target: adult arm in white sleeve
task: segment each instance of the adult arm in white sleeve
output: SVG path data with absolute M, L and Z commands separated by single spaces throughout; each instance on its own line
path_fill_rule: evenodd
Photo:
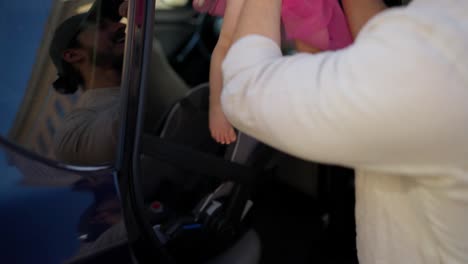
M 353 167 L 390 171 L 394 170 L 419 173 L 436 169 L 462 162 L 467 155 L 456 139 L 463 138 L 468 114 L 457 108 L 467 97 L 467 92 L 454 82 L 461 82 L 457 76 L 453 62 L 444 57 L 444 53 L 416 23 L 411 23 L 401 17 L 384 14 L 375 18 L 363 31 L 353 46 L 337 52 L 325 52 L 317 55 L 305 54 L 283 57 L 276 42 L 261 35 L 249 35 L 238 40 L 230 50 L 223 64 L 224 86 L 222 97 L 223 108 L 228 118 L 237 128 L 274 147 L 305 159 Z

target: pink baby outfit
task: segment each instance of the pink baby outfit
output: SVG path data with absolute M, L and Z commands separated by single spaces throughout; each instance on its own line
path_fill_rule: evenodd
M 324 50 L 336 50 L 347 46 L 352 43 L 352 37 L 343 12 L 337 0 L 283 0 L 281 14 L 287 38 L 294 40 L 299 40 L 314 47 Z M 205 12 L 215 16 L 222 16 L 226 7 L 226 0 L 193 0 L 193 7 L 200 12 Z

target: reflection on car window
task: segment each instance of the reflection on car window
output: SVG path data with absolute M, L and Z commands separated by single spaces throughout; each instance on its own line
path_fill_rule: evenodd
M 7 100 L 15 99 L 7 111 L 1 111 L 4 115 L 9 113 L 11 122 L 2 125 L 2 133 L 7 135 L 13 141 L 47 157 L 78 165 L 94 165 L 112 162 L 115 154 L 119 115 L 119 95 L 125 40 L 126 25 L 119 22 L 118 9 L 121 0 L 98 1 L 84 0 L 73 0 L 71 1 L 54 1 L 44 12 L 40 26 L 35 28 L 36 53 L 30 56 L 31 63 L 28 74 L 19 75 L 11 77 L 18 79 L 12 86 L 17 86 Z M 19 44 L 25 40 L 15 39 Z M 36 13 L 30 15 L 37 17 Z
M 47 0 L 38 1 L 32 0 L 24 1 L 8 1 L 2 3 L 3 21 L 0 25 L 1 31 L 4 37 L 0 43 L 0 52 L 3 62 L 0 66 L 0 74 L 2 82 L 2 96 L 0 99 L 0 134 L 5 135 L 13 132 L 13 128 L 21 123 L 25 126 L 23 134 L 30 133 L 29 125 L 32 124 L 39 107 L 34 105 L 34 98 L 44 95 L 36 93 L 33 95 L 31 86 L 39 84 L 37 83 L 33 84 L 30 76 L 35 73 L 33 69 L 37 63 L 35 62 L 36 52 L 42 46 L 41 41 L 43 30 L 48 18 L 53 1 Z M 27 136 L 22 136 L 24 144 L 34 144 L 24 138 Z M 26 115 L 30 116 L 30 120 L 27 125 L 23 120 L 26 119 Z M 28 112 L 25 108 L 32 109 Z M 40 142 L 34 141 L 36 145 Z M 30 105 L 26 108 L 25 104 Z M 24 94 L 28 92 L 28 96 Z M 21 101 L 25 101 L 24 105 Z
M 159 10 L 165 10 L 172 9 L 185 6 L 188 4 L 189 0 L 156 0 L 155 3 L 156 9 Z

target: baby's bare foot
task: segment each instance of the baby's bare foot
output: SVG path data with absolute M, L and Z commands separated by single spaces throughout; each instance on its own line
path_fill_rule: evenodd
M 229 144 L 233 143 L 236 139 L 236 134 L 234 129 L 225 116 L 220 106 L 218 107 L 210 107 L 209 116 L 209 128 L 212 136 L 215 141 L 221 144 Z

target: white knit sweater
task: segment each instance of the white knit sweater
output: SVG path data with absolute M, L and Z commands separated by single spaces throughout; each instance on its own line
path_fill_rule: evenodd
M 279 48 L 272 40 L 258 35 L 247 36 L 234 43 L 223 64 L 224 86 L 222 97 L 223 108 L 230 121 L 239 129 L 270 145 L 304 159 L 347 166 L 356 169 L 356 213 L 358 252 L 360 264 L 396 263 L 468 263 L 468 0 L 414 0 L 409 6 L 386 11 L 373 18 L 363 29 L 352 46 L 341 51 L 316 54 L 299 54 L 283 57 Z

